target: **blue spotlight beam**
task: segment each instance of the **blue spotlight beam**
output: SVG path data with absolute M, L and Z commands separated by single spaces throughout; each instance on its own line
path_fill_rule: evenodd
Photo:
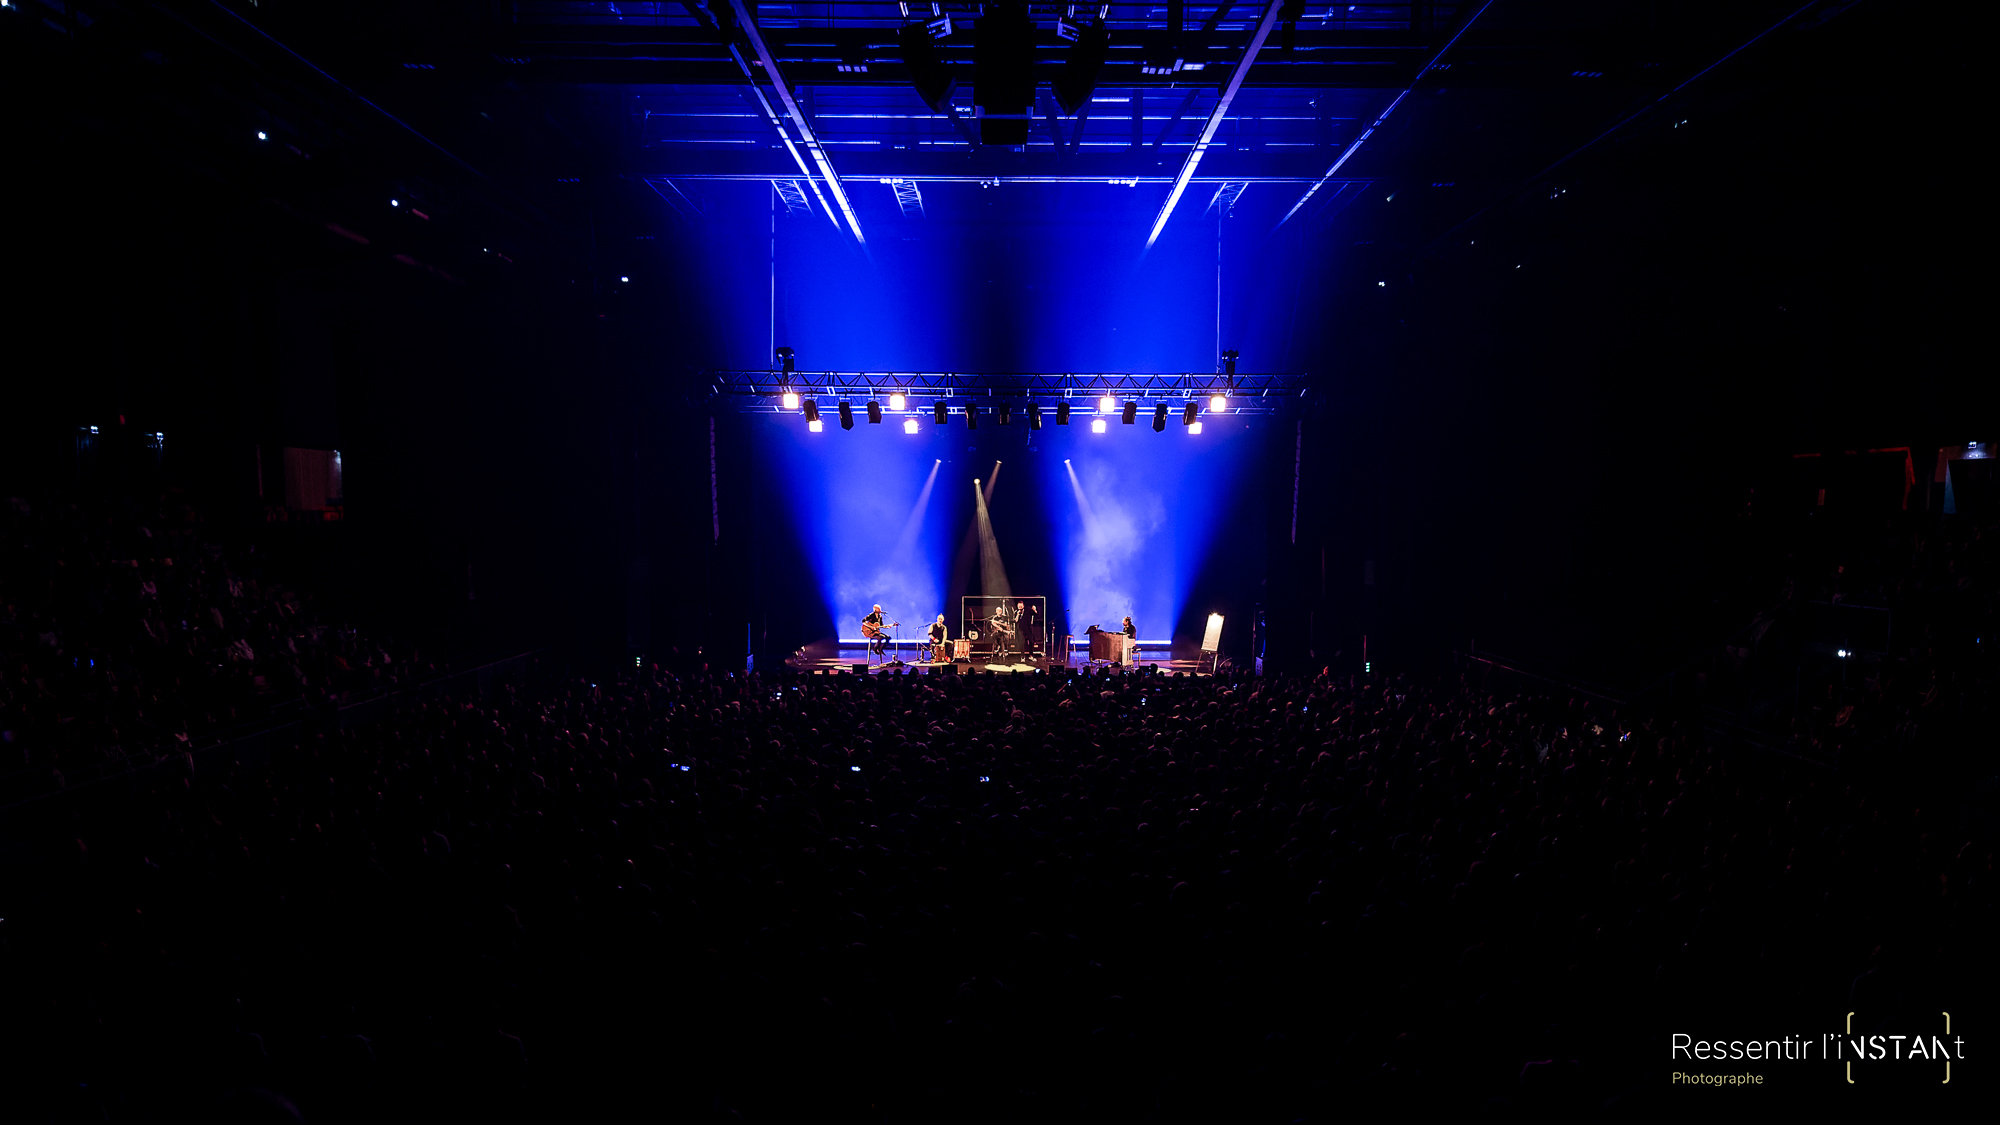
M 1284 4 L 1284 0 L 1270 0 L 1253 36 L 1223 89 L 1196 142 L 1189 152 L 1151 229 L 1145 245 L 1149 251 L 1156 242 L 1195 173 L 1208 147 L 1250 71 Z
M 743 0 L 729 0 L 740 28 L 763 66 L 765 76 L 772 85 L 799 133 L 858 244 L 865 248 L 867 244 L 852 205 L 820 142 L 797 103 L 789 86 L 754 20 L 750 16 Z
M 1116 414 L 1128 399 L 1193 403 L 1205 414 L 1210 395 L 1227 395 L 1227 414 L 1276 415 L 1302 396 L 1311 384 L 1306 373 L 1237 373 L 1232 377 L 1212 372 L 1151 373 L 1133 372 L 1059 373 L 792 372 L 788 377 L 769 371 L 705 371 L 712 404 L 746 413 L 784 413 L 780 397 L 788 390 L 806 397 L 871 397 L 883 387 L 896 387 L 909 400 L 904 411 L 884 411 L 913 417 L 930 413 L 939 398 L 994 403 L 1001 401 L 1070 401 L 1073 415 L 1094 415 L 1098 398 L 1109 395 L 1117 401 Z
M 1317 192 L 1337 174 L 1344 165 L 1412 92 L 1422 76 L 1438 66 L 1444 56 L 1491 5 L 1494 0 L 1486 0 L 1485 4 L 1461 25 L 1458 30 L 1444 45 L 1431 60 L 1391 102 L 1366 130 L 1347 146 L 1327 171 L 1307 190 L 1278 223 L 1276 227 L 1281 227 L 1309 201 Z

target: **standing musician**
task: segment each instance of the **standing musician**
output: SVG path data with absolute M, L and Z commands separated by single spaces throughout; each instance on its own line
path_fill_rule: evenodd
M 861 620 L 863 634 L 869 641 L 868 650 L 871 657 L 885 655 L 890 641 L 886 628 L 897 623 L 885 623 L 882 607 L 877 604 L 872 607 L 872 612 Z
M 1039 653 L 1043 632 L 1041 620 L 1041 607 L 1039 602 L 1032 604 L 1017 600 L 1014 611 L 1014 619 L 1022 652 L 1032 657 Z
M 1136 663 L 1137 643 L 1136 639 L 1137 633 L 1136 627 L 1131 616 L 1127 615 L 1123 619 L 1121 632 L 1126 639 L 1124 643 L 1125 657 L 1123 663 L 1130 665 Z
M 949 654 L 945 647 L 948 640 L 948 632 L 945 615 L 941 612 L 928 628 L 929 642 L 931 649 L 931 661 L 935 663 L 947 659 Z

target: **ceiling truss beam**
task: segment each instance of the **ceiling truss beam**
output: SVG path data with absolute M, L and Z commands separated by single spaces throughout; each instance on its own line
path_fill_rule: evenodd
M 761 32 L 745 7 L 744 0 L 730 0 L 739 29 L 746 38 L 813 160 L 857 243 L 865 248 L 866 240 L 853 207 L 827 154 L 802 110 Z

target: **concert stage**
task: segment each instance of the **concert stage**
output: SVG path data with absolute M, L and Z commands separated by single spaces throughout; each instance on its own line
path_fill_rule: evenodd
M 1109 667 L 1111 671 L 1122 672 L 1137 669 L 1156 669 L 1162 673 L 1184 672 L 1189 675 L 1208 675 L 1208 661 L 1173 660 L 1166 646 L 1141 650 L 1140 658 L 1127 667 L 1088 664 L 1080 648 L 1068 664 L 1039 657 L 996 663 L 977 658 L 968 663 L 920 663 L 914 655 L 915 646 L 906 644 L 902 659 L 908 662 L 903 665 L 871 663 L 865 646 L 842 646 L 829 655 L 823 650 L 794 655 L 785 665 L 798 672 L 830 674 L 853 672 L 855 665 L 867 664 L 866 674 L 894 673 L 898 674 L 943 675 L 977 672 L 981 674 L 1016 674 L 1040 672 L 1052 667 L 1058 670 L 1076 671 Z

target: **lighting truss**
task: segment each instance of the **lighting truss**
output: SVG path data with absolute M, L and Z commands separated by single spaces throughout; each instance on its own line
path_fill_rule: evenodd
M 915 180 L 895 178 L 883 181 L 893 188 L 903 215 L 907 218 L 922 218 L 924 211 L 921 192 Z
M 1121 413 L 1125 402 L 1142 400 L 1152 405 L 1193 403 L 1201 410 L 1211 395 L 1227 394 L 1230 414 L 1270 415 L 1278 413 L 1305 394 L 1310 384 L 1306 373 L 1151 373 L 1129 372 L 1068 373 L 792 372 L 725 370 L 704 373 L 712 406 L 747 413 L 783 413 L 782 396 L 788 389 L 810 402 L 820 397 L 865 400 L 894 387 L 908 398 L 904 413 L 915 414 L 934 411 L 939 400 L 948 400 L 954 409 L 968 403 L 983 404 L 989 414 L 1004 403 L 1060 403 L 1071 413 L 1087 416 L 1099 414 L 1099 399 L 1108 395 L 1115 403 L 1112 414 Z
M 771 181 L 785 205 L 788 213 L 810 213 L 814 210 L 806 197 L 804 189 L 797 179 L 775 179 Z

